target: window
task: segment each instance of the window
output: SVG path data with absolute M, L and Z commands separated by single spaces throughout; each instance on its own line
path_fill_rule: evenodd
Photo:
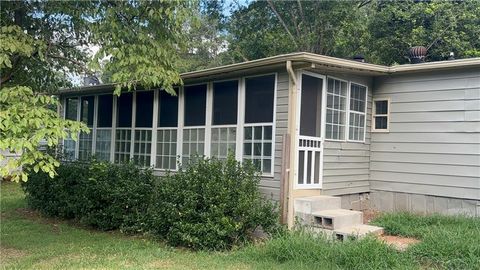
M 245 83 L 245 119 L 243 145 L 243 160 L 251 160 L 258 170 L 265 174 L 271 174 L 273 171 L 273 139 L 273 119 L 274 107 L 275 75 L 269 75 L 260 77 L 246 78 Z
M 72 120 L 76 121 L 77 119 L 78 101 L 78 99 L 76 98 L 67 98 L 66 101 L 65 115 L 65 119 Z
M 212 157 L 216 157 L 219 159 L 225 160 L 229 154 L 235 154 L 236 140 L 236 126 L 231 127 L 212 128 L 212 132 L 211 155 Z
M 114 161 L 118 163 L 127 162 L 130 160 L 131 141 L 132 133 L 132 117 L 133 97 L 133 93 L 123 93 L 118 97 L 117 102 L 117 117 L 116 121 L 117 125 L 115 132 L 115 148 Z
M 183 137 L 182 164 L 187 165 L 190 159 L 197 155 L 202 156 L 204 152 L 205 134 L 205 128 L 191 128 L 189 129 L 183 129 Z
M 150 166 L 151 149 L 152 143 L 152 133 L 153 111 L 153 107 L 154 91 L 142 91 L 136 93 L 136 106 L 135 121 L 133 161 L 139 166 L 148 167 Z
M 390 105 L 389 107 L 390 102 L 389 99 L 376 99 L 375 101 L 374 99 L 373 114 L 373 131 L 380 132 L 382 131 L 387 132 L 389 131 L 389 115 Z
M 97 159 L 102 160 L 110 160 L 111 142 L 112 127 L 113 99 L 113 95 L 98 95 L 97 121 L 96 140 L 95 154 Z
M 327 89 L 327 96 L 326 129 L 326 139 L 339 140 L 344 140 L 345 138 L 346 115 L 347 87 L 347 82 L 335 79 L 328 78 Z
M 237 124 L 237 116 L 238 94 L 238 81 L 233 81 L 219 82 L 213 84 L 213 125 L 222 125 Z
M 159 104 L 158 127 L 177 127 L 178 121 L 178 96 L 174 96 L 162 90 L 159 94 Z
M 159 91 L 159 113 L 158 118 L 157 141 L 156 164 L 156 168 L 174 170 L 176 169 L 177 143 L 178 110 L 178 97 L 170 94 L 165 91 Z
M 244 127 L 244 151 L 243 156 L 244 160 L 251 160 L 257 169 L 266 174 L 272 173 L 272 126 L 255 126 L 251 127 Z
M 360 85 L 352 83 L 350 89 L 350 101 L 349 124 L 349 140 L 356 141 L 364 141 L 365 137 L 366 106 L 367 90 L 365 86 Z
M 194 86 L 189 86 L 185 87 L 184 91 L 185 105 L 185 114 L 184 119 L 185 117 L 184 126 L 205 126 L 206 106 L 206 99 L 207 85 L 196 85 Z
M 65 119 L 77 121 L 78 104 L 78 98 L 68 98 L 66 99 L 65 114 Z M 76 143 L 73 139 L 69 138 L 65 139 L 64 138 L 63 149 L 64 159 L 67 160 L 75 160 Z
M 218 82 L 213 84 L 213 120 L 212 122 L 213 126 L 211 132 L 211 150 L 210 152 L 211 156 L 221 159 L 226 159 L 229 153 L 235 154 L 236 143 L 238 103 L 238 81 L 232 81 Z
M 245 118 L 245 123 L 252 123 L 273 122 L 273 115 L 274 93 L 275 75 L 268 75 L 259 77 L 247 78 L 245 81 L 246 85 Z
M 196 85 L 194 86 L 188 86 L 184 88 L 184 123 L 182 153 L 182 164 L 186 165 L 193 156 L 197 155 L 201 156 L 204 154 L 205 138 L 205 127 L 204 129 L 206 118 L 206 103 L 207 85 Z
M 87 96 L 85 97 L 81 97 L 80 118 L 81 121 L 86 124 L 88 128 L 93 128 L 94 118 L 94 96 Z M 80 160 L 84 160 L 88 159 L 92 155 L 93 137 L 93 133 L 92 131 L 89 133 L 80 133 L 79 138 L 79 150 L 78 157 Z

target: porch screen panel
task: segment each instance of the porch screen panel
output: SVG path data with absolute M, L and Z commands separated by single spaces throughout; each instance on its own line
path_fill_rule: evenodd
M 273 171 L 273 121 L 275 89 L 275 75 L 258 76 L 245 79 L 245 119 L 243 145 L 243 159 L 252 161 L 256 168 L 264 174 L 271 174 Z
M 205 142 L 205 131 L 206 111 L 206 107 L 207 85 L 202 85 L 186 86 L 184 89 L 184 127 L 183 132 L 182 155 L 182 164 L 186 165 L 194 160 L 191 159 L 195 156 L 201 156 L 204 154 Z
M 65 115 L 65 119 L 77 121 L 78 103 L 78 98 L 67 98 L 66 101 Z M 64 139 L 63 152 L 64 157 L 62 157 L 66 160 L 74 160 L 75 158 L 76 143 L 71 137 Z
M 366 110 L 366 97 L 367 91 L 366 87 L 352 83 L 350 91 L 350 104 L 349 127 L 349 140 L 358 141 L 364 141 L 365 137 L 365 132 Z
M 211 149 L 210 153 L 212 157 L 216 157 L 219 159 L 226 159 L 229 154 L 235 155 L 236 142 L 238 97 L 238 80 L 230 81 L 218 82 L 213 84 L 213 110 L 212 125 L 213 123 L 211 138 Z
M 111 142 L 112 128 L 113 98 L 113 95 L 99 95 L 98 98 L 97 128 L 96 137 L 95 155 L 97 159 L 106 161 L 110 160 Z
M 301 104 L 300 110 L 300 135 L 319 137 L 321 136 L 321 112 L 322 92 L 323 80 L 319 78 L 303 74 L 302 77 Z
M 347 82 L 331 78 L 328 78 L 327 89 L 327 101 L 326 124 L 326 139 L 339 140 L 344 140 L 345 138 L 346 115 L 347 89 Z
M 117 100 L 117 111 L 115 137 L 115 146 L 114 161 L 117 163 L 127 162 L 130 160 L 130 156 L 132 131 L 132 117 L 133 95 L 132 93 L 122 93 Z
M 134 137 L 134 144 L 133 159 L 136 164 L 143 167 L 149 167 L 150 165 L 151 150 L 152 144 L 152 137 L 153 107 L 154 91 L 142 91 L 136 93 L 136 111 Z
M 84 97 L 81 97 L 80 120 L 87 125 L 88 128 L 90 128 L 90 133 L 80 133 L 79 138 L 79 153 L 78 158 L 81 160 L 86 160 L 90 158 L 92 154 L 93 133 L 92 128 L 93 128 L 94 112 L 94 96 L 88 96 Z
M 178 96 L 174 96 L 162 90 L 159 94 L 159 113 L 158 118 L 156 162 L 155 167 L 160 169 L 175 170 L 177 163 L 177 154 L 178 110 Z

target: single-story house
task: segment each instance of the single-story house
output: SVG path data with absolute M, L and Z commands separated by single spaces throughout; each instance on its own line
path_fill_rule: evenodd
M 64 140 L 65 157 L 83 159 L 91 155 L 113 162 L 133 161 L 142 166 L 152 166 L 157 175 L 178 169 L 178 161 L 184 164 L 197 154 L 223 159 L 231 151 L 238 160 L 252 160 L 262 174 L 261 189 L 267 196 L 279 201 L 284 219 L 291 225 L 294 221 L 294 199 L 322 194 L 341 196 L 344 209 L 372 207 L 382 211 L 395 211 L 404 210 L 425 213 L 464 213 L 480 217 L 480 58 L 463 59 L 391 66 L 385 66 L 300 52 L 180 74 L 185 86 L 177 87 L 178 96 L 173 96 L 160 89 L 126 92 L 117 97 L 112 95 L 113 85 L 100 85 L 61 90 L 60 96 L 63 106 L 60 112 L 65 118 L 84 121 L 93 131 L 89 134 L 81 134 L 78 141 Z

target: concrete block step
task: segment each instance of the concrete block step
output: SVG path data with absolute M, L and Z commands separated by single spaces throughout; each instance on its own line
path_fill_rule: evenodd
M 341 208 L 341 198 L 332 196 L 313 196 L 311 197 L 307 197 L 299 198 L 295 199 L 294 204 L 294 212 L 298 222 L 302 225 L 311 225 L 313 221 L 312 213 L 318 211 Z
M 342 241 L 351 238 L 358 239 L 370 234 L 377 235 L 381 235 L 384 233 L 384 229 L 381 227 L 363 224 L 353 225 L 355 226 L 344 227 L 333 231 L 337 239 L 342 240 Z
M 313 216 L 312 225 L 326 229 L 334 230 L 355 225 L 363 224 L 363 213 L 359 211 L 348 210 L 342 209 L 332 209 L 330 210 L 325 210 L 313 212 L 312 215 Z
M 306 197 L 300 198 L 295 199 L 294 207 L 296 212 L 310 213 L 323 210 L 336 209 L 341 208 L 341 198 L 333 196 L 314 196 L 310 197 Z

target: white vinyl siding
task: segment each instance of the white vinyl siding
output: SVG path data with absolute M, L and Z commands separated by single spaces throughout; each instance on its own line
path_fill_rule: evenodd
M 389 133 L 372 133 L 370 184 L 372 191 L 383 191 L 452 198 L 480 200 L 480 75 L 476 69 L 457 69 L 448 71 L 394 76 L 378 79 L 375 94 L 379 100 L 385 97 L 390 98 L 389 107 Z

